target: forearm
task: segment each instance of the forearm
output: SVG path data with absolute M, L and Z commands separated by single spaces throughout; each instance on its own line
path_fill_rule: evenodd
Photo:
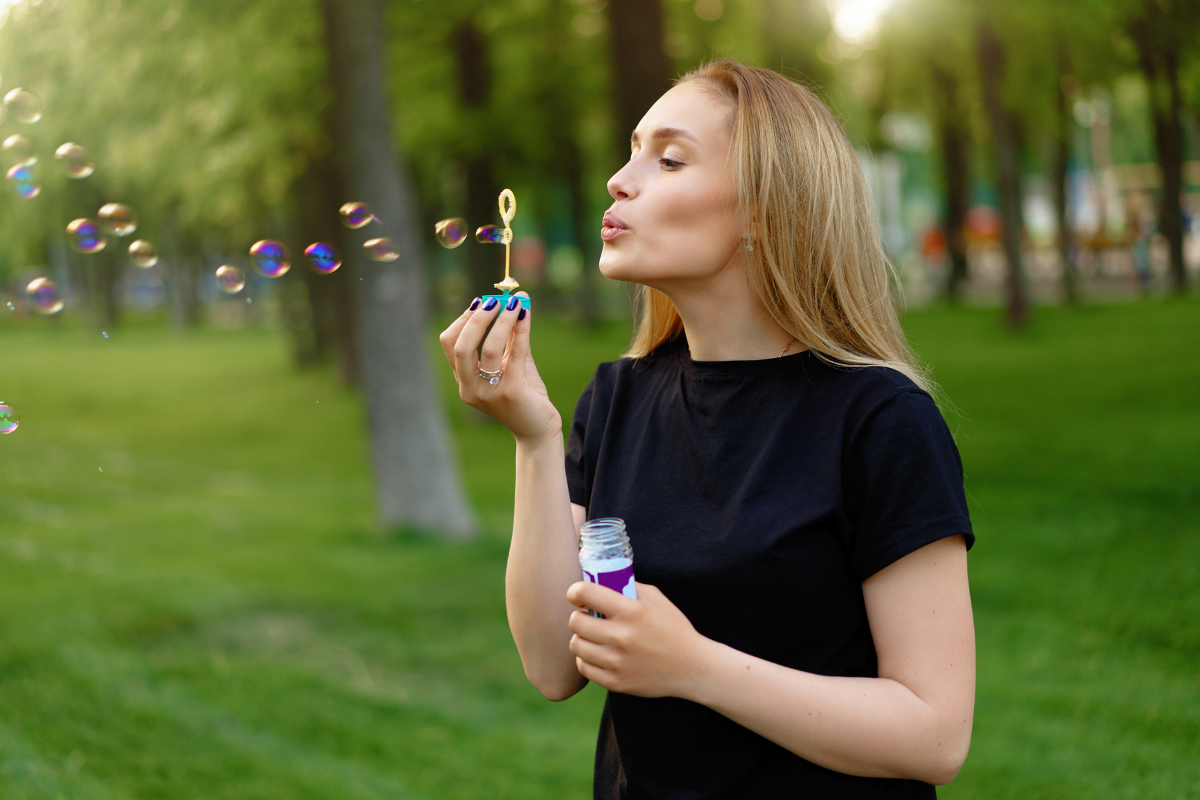
M 578 691 L 586 683 L 575 667 L 575 660 L 568 647 L 571 634 L 567 622 L 574 608 L 566 598 L 567 587 L 581 579 L 577 543 L 565 473 L 562 436 L 535 443 L 517 442 L 514 523 L 506 576 L 506 601 L 509 624 L 528 678 L 544 695 L 553 700 L 564 699 Z
M 970 735 L 970 715 L 940 712 L 898 681 L 885 678 L 853 678 L 821 676 L 789 668 L 750 656 L 716 642 L 704 640 L 695 673 L 679 694 L 706 706 L 808 760 L 836 771 L 859 776 L 905 778 L 941 784 L 953 779 L 965 757 Z

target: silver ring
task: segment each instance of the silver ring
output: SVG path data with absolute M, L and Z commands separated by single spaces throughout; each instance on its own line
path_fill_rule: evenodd
M 497 370 L 493 372 L 480 368 L 478 371 L 478 376 L 484 379 L 492 386 L 497 385 L 500 381 L 503 374 L 503 369 Z

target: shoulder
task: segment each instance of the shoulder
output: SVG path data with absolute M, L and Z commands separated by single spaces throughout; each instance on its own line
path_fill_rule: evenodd
M 814 357 L 807 366 L 805 371 L 810 381 L 839 405 L 848 443 L 855 443 L 865 431 L 883 428 L 933 428 L 948 429 L 934 398 L 901 371 L 885 367 L 855 367 L 833 364 Z
M 599 364 L 583 395 L 593 402 L 610 403 L 615 395 L 629 390 L 631 386 L 637 385 L 666 371 L 677 370 L 679 366 L 676 356 L 678 348 L 675 343 L 668 343 L 646 356 L 636 359 L 626 357 Z

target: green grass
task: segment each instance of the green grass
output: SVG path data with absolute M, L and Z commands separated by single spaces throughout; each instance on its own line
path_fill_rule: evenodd
M 504 620 L 502 584 L 511 507 L 512 439 L 459 404 L 450 404 L 464 476 L 484 532 L 465 546 L 380 534 L 374 519 L 360 404 L 327 373 L 292 371 L 280 335 L 268 331 L 169 333 L 152 328 L 120 330 L 110 339 L 9 320 L 0 329 L 0 397 L 20 407 L 23 427 L 0 441 L 0 799 L 206 798 L 581 798 L 589 796 L 592 751 L 601 695 L 594 687 L 565 704 L 547 704 L 525 681 Z M 970 558 L 981 657 L 975 738 L 968 765 L 943 797 L 1195 797 L 1200 783 L 1200 395 L 1200 303 L 1172 302 L 1039 311 L 1031 330 L 1016 337 L 1000 330 L 993 310 L 934 310 L 911 314 L 907 327 L 962 416 L 950 416 L 965 460 L 978 543 Z M 556 400 L 567 414 L 597 361 L 619 353 L 626 333 L 616 326 L 591 334 L 543 319 L 534 349 Z M 435 361 L 446 396 L 454 384 Z

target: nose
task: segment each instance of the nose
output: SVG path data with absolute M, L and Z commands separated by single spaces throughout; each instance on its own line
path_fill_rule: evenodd
M 610 195 L 615 200 L 629 199 L 636 194 L 633 185 L 631 170 L 633 162 L 632 159 L 619 170 L 611 177 L 607 183 L 607 188 Z

